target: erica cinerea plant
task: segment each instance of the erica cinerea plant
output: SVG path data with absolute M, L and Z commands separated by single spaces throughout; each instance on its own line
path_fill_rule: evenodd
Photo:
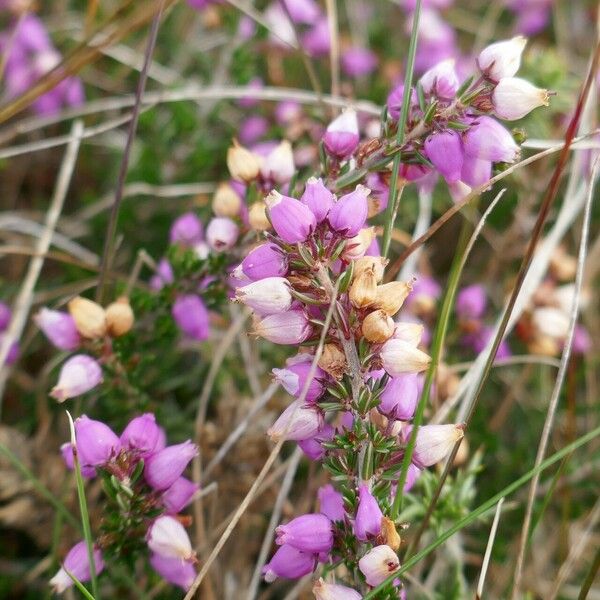
M 494 164 L 515 162 L 520 148 L 511 134 L 495 117 L 514 120 L 547 103 L 548 94 L 515 77 L 526 41 L 521 37 L 485 47 L 477 59 L 478 74 L 461 83 L 450 59 L 431 67 L 410 91 L 410 108 L 403 145 L 394 147 L 404 89 L 400 87 L 391 93 L 380 139 L 361 144 L 357 114 L 350 108 L 333 120 L 323 133 L 321 171 L 301 185 L 280 187 L 292 178 L 290 158 L 281 163 L 281 179 L 277 179 L 277 160 L 263 158 L 236 144 L 229 151 L 228 165 L 233 176 L 249 185 L 251 226 L 264 237 L 233 272 L 237 282 L 234 298 L 254 311 L 254 334 L 276 344 L 300 348 L 284 367 L 272 370 L 277 380 L 295 398 L 267 432 L 273 441 L 294 440 L 311 460 L 319 461 L 331 476 L 332 484 L 320 489 L 316 511 L 293 518 L 276 529 L 277 550 L 262 570 L 266 580 L 301 578 L 324 564 L 324 573 L 345 566 L 335 583 L 320 578 L 313 589 L 316 598 L 359 598 L 373 588 L 390 599 L 403 595 L 403 579 L 392 577 L 400 567 L 399 551 L 401 540 L 396 498 L 411 489 L 423 470 L 443 460 L 465 433 L 462 424 L 420 425 L 413 446 L 409 445 L 413 420 L 422 384 L 422 375 L 431 361 L 423 345 L 423 324 L 402 320 L 400 312 L 418 280 L 385 282 L 387 261 L 381 254 L 374 230 L 366 219 L 384 209 L 388 198 L 386 168 L 395 153 L 402 150 L 400 176 L 419 185 L 431 185 L 432 177 L 443 176 L 455 201 L 490 180 Z M 461 292 L 457 308 L 463 319 L 480 319 L 485 309 L 485 298 L 479 288 Z M 403 489 L 396 489 L 406 452 L 411 458 Z M 376 183 L 376 198 L 362 182 Z M 435 294 L 435 282 L 421 293 Z
M 63 443 L 61 450 L 67 468 L 74 469 L 74 453 L 83 477 L 87 479 L 101 477 L 105 494 L 104 510 L 98 531 L 94 532 L 94 559 L 96 576 L 102 572 L 106 561 L 132 567 L 141 556 L 145 556 L 154 570 L 167 581 L 184 589 L 190 586 L 195 576 L 195 554 L 184 526 L 189 520 L 179 514 L 191 502 L 199 487 L 184 476 L 187 465 L 197 453 L 197 447 L 189 441 L 168 446 L 165 433 L 151 412 L 131 419 L 119 437 L 105 423 L 82 416 L 76 419 L 74 425 L 75 441 Z M 66 556 L 62 566 L 50 582 L 55 592 L 62 592 L 73 584 L 69 572 L 81 582 L 89 581 L 91 576 L 89 558 L 84 541 L 75 545 Z

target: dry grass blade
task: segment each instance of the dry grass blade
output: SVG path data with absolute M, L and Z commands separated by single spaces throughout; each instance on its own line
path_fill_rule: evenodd
M 504 497 L 497 503 L 494 519 L 491 527 L 487 545 L 486 548 L 476 591 L 476 600 L 481 600 L 483 597 L 483 591 L 485 580 L 491 557 L 494 542 L 500 518 L 502 506 L 504 502 Z
M 600 156 L 595 162 L 591 172 L 588 193 L 584 213 L 580 246 L 578 254 L 573 303 L 571 308 L 569 328 L 566 338 L 558 372 L 550 400 L 536 456 L 535 466 L 537 467 L 543 460 L 546 452 L 562 388 L 567 371 L 573 343 L 581 298 L 581 293 L 588 243 L 593 193 L 600 163 Z M 516 600 L 519 594 L 523 567 L 536 494 L 540 476 L 538 474 L 533 477 L 530 485 L 525 515 L 522 527 L 518 553 L 516 563 L 512 598 Z
M 166 0 L 160 0 L 154 16 L 145 52 L 143 67 L 139 78 L 135 96 L 135 102 L 129 127 L 125 146 L 117 180 L 114 203 L 113 203 L 106 235 L 100 270 L 98 285 L 96 292 L 96 301 L 101 302 L 103 298 L 106 271 L 110 268 L 114 246 L 114 240 L 117 227 L 119 210 L 123 197 L 123 190 L 128 169 L 131 150 L 135 136 L 141 108 L 141 101 L 148 77 L 148 71 L 156 42 L 158 31 Z
M 81 139 L 82 125 L 81 121 L 76 121 L 73 125 L 71 132 L 71 139 L 63 160 L 58 176 L 54 193 L 49 206 L 44 225 L 44 230 L 39 238 L 35 248 L 36 255 L 30 261 L 27 273 L 15 302 L 13 315 L 9 326 L 0 345 L 0 376 L 0 413 L 1 413 L 3 393 L 8 373 L 8 367 L 4 366 L 6 358 L 12 343 L 20 338 L 31 308 L 33 293 L 44 263 L 60 214 L 62 210 L 77 158 Z
M 184 599 L 189 600 L 193 597 L 213 563 L 253 499 L 280 452 L 285 440 L 285 430 L 267 459 L 256 479 L 232 518 L 193 582 Z M 325 341 L 333 316 L 336 304 L 339 279 L 331 295 L 329 307 L 316 351 L 304 385 L 298 400 L 298 406 L 305 400 L 310 384 L 316 373 L 317 365 L 322 354 Z M 291 424 L 292 419 L 288 420 L 288 428 Z
M 247 600 L 254 600 L 260 583 L 261 571 L 269 552 L 272 542 L 275 529 L 279 521 L 284 504 L 288 496 L 300 461 L 303 455 L 301 450 L 298 446 L 292 455 L 286 474 L 279 490 L 263 540 L 249 586 L 247 596 Z

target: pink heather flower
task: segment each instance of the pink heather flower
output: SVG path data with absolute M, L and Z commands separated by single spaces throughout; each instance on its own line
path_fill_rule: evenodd
M 100 384 L 103 380 L 101 368 L 97 361 L 90 356 L 79 354 L 68 359 L 63 365 L 60 371 L 58 381 L 49 394 L 60 402 L 83 394 Z
M 239 228 L 234 221 L 226 217 L 216 217 L 211 220 L 207 227 L 206 236 L 209 246 L 214 250 L 219 252 L 231 249 L 235 244 L 238 238 L 239 232 Z
M 381 525 L 383 514 L 376 499 L 371 493 L 368 486 L 363 483 L 359 488 L 359 500 L 358 507 L 354 524 L 354 532 L 358 540 L 365 541 L 371 536 L 377 536 L 381 531 Z
M 386 102 L 389 116 L 396 121 L 399 119 L 401 112 L 403 102 L 404 94 L 404 85 L 401 83 L 392 89 L 387 98 Z
M 186 591 L 190 588 L 196 576 L 196 571 L 194 567 L 190 562 L 184 561 L 179 558 L 165 557 L 158 554 L 151 554 L 149 561 L 153 569 L 164 579 L 168 582 L 181 588 Z
M 520 151 L 510 132 L 496 120 L 490 117 L 482 115 L 477 118 L 467 131 L 463 135 L 464 150 L 466 155 L 495 162 L 506 162 L 511 163 L 518 159 Z
M 310 324 L 306 315 L 302 310 L 288 310 L 290 311 L 267 316 L 255 323 L 253 333 L 275 344 L 289 345 L 300 344 L 310 337 L 312 333 L 312 325 Z
M 435 8 L 425 6 L 421 12 L 421 16 L 418 29 L 419 37 L 419 43 L 417 47 L 417 53 L 415 61 L 415 68 L 417 72 L 423 72 L 432 67 L 439 62 L 450 57 L 456 57 L 459 53 L 456 44 L 456 35 L 454 30 L 445 20 Z M 406 29 L 408 33 L 412 30 L 412 18 L 408 18 L 406 25 Z
M 324 147 L 328 154 L 338 159 L 344 159 L 352 155 L 358 146 L 360 140 L 357 115 L 353 109 L 348 108 L 329 124 L 323 137 Z
M 125 449 L 134 450 L 140 457 L 144 458 L 163 448 L 158 444 L 161 440 L 160 429 L 156 422 L 154 414 L 150 413 L 146 413 L 138 417 L 133 418 L 128 424 L 120 436 L 120 440 L 121 446 Z
M 6 357 L 5 364 L 9 366 L 14 364 L 17 360 L 19 356 L 20 352 L 19 345 L 17 341 L 12 341 L 9 347 L 8 353 Z M 6 334 L 0 333 L 0 347 L 2 346 L 5 335 Z
M 416 465 L 423 468 L 431 466 L 444 459 L 450 452 L 456 442 L 464 437 L 464 429 L 462 425 L 448 424 L 442 425 L 425 425 L 420 427 L 418 431 L 414 450 L 412 460 Z M 407 440 L 410 435 L 410 428 L 407 428 L 405 434 Z
M 495 114 L 499 117 L 506 120 L 516 120 L 522 118 L 537 107 L 549 105 L 549 96 L 547 90 L 538 88 L 529 82 L 523 79 L 514 77 L 506 77 L 501 79 L 492 94 L 492 100 Z
M 0 332 L 6 330 L 11 320 L 11 311 L 10 307 L 6 304 L 0 301 Z
M 287 125 L 301 117 L 302 113 L 302 107 L 298 102 L 290 100 L 285 100 L 278 103 L 275 108 L 275 119 L 279 125 Z
M 495 336 L 494 328 L 490 326 L 483 326 L 479 331 L 471 336 L 466 336 L 466 341 L 470 343 L 475 353 L 479 354 L 486 348 L 489 341 L 492 336 Z M 501 360 L 512 356 L 512 353 L 506 339 L 502 339 L 496 355 L 496 360 Z
M 424 150 L 427 157 L 443 177 L 450 183 L 458 181 L 460 179 L 464 156 L 463 148 L 460 135 L 457 131 L 451 130 L 447 130 L 434 133 L 425 138 Z
M 341 57 L 341 64 L 343 72 L 350 77 L 358 78 L 366 76 L 372 73 L 377 68 L 378 62 L 378 57 L 374 52 L 367 48 L 355 46 L 344 51 Z
M 411 462 L 408 467 L 406 479 L 404 487 L 404 492 L 408 492 L 410 491 L 421 474 L 421 469 Z
M 248 306 L 261 315 L 266 315 L 285 312 L 289 310 L 293 301 L 288 280 L 282 277 L 269 277 L 253 282 L 245 286 L 237 288 L 235 294 L 236 300 Z
M 379 545 L 368 551 L 359 561 L 359 569 L 365 577 L 367 584 L 374 587 L 379 585 L 400 568 L 400 563 L 396 554 L 388 545 Z
M 413 308 L 419 305 L 425 305 L 431 308 L 441 296 L 441 287 L 437 281 L 431 277 L 427 276 L 418 276 L 413 283 L 413 288 L 412 292 L 405 301 L 404 307 L 409 308 Z
M 176 219 L 173 223 L 170 229 L 170 244 L 180 244 L 185 246 L 192 247 L 196 244 L 204 239 L 202 223 L 196 215 L 191 212 L 187 212 Z
M 152 277 L 150 281 L 150 286 L 154 291 L 158 291 L 166 285 L 172 284 L 174 281 L 174 274 L 170 264 L 166 258 L 162 258 L 158 263 L 156 273 Z
M 120 440 L 112 430 L 105 424 L 100 421 L 89 419 L 85 414 L 75 420 L 74 424 L 76 439 L 76 444 L 79 461 L 82 466 L 102 466 L 118 455 L 121 448 Z
M 417 379 L 417 375 L 412 373 L 407 373 L 390 379 L 380 397 L 381 401 L 378 407 L 380 412 L 395 420 L 409 420 L 413 417 L 416 407 L 419 395 L 419 391 Z
M 273 582 L 279 577 L 286 579 L 298 579 L 312 572 L 316 565 L 316 559 L 314 554 L 303 552 L 288 544 L 280 546 L 269 562 L 264 566 L 262 571 L 265 581 L 269 582 Z
M 60 63 L 61 57 L 54 47 L 50 39 L 43 23 L 36 15 L 30 13 L 24 15 L 22 19 L 15 21 L 11 51 L 7 59 L 5 73 L 6 92 L 9 97 L 14 97 L 24 92 L 48 72 Z M 41 115 L 48 115 L 57 113 L 63 106 L 76 106 L 83 102 L 83 89 L 80 79 L 73 77 L 67 77 L 52 89 L 38 98 L 32 105 L 33 110 Z
M 289 141 L 283 140 L 270 151 L 265 157 L 261 166 L 261 173 L 263 178 L 269 181 L 272 181 L 278 184 L 284 184 L 289 182 L 293 176 L 296 170 L 292 148 Z
M 425 328 L 421 323 L 416 321 L 414 322 L 397 322 L 394 331 L 393 338 L 402 340 L 416 347 L 421 344 Z
M 321 444 L 325 441 L 330 441 L 335 434 L 335 429 L 329 423 L 323 423 L 317 433 L 313 437 L 301 440 L 298 441 L 298 445 L 307 457 L 312 460 L 321 460 L 324 456 L 325 450 Z
M 253 249 L 244 259 L 234 274 L 239 272 L 254 281 L 263 279 L 269 277 L 282 277 L 286 275 L 288 271 L 288 262 L 286 256 L 279 247 L 271 243 L 265 243 Z
M 256 142 L 266 134 L 269 128 L 269 122 L 265 117 L 258 115 L 252 115 L 245 119 L 241 124 L 238 131 L 238 138 L 241 143 L 246 146 L 250 145 Z
M 586 328 L 579 324 L 577 324 L 575 328 L 573 341 L 572 348 L 573 354 L 584 355 L 591 351 L 593 344 L 591 337 L 589 333 Z
M 157 518 L 149 528 L 146 536 L 147 544 L 151 551 L 163 557 L 170 558 L 175 558 L 183 561 L 192 559 L 194 555 L 190 540 L 182 524 L 176 519 L 170 516 L 162 516 Z
M 321 223 L 327 218 L 328 214 L 334 203 L 334 196 L 323 183 L 322 179 L 318 179 L 311 177 L 306 184 L 304 192 L 300 199 L 312 212 L 315 216 L 317 223 Z
M 429 365 L 431 359 L 428 355 L 404 340 L 393 338 L 384 343 L 380 351 L 383 367 L 392 377 L 397 377 L 406 373 L 417 373 L 425 370 Z
M 309 406 L 297 400 L 287 407 L 267 432 L 268 436 L 274 441 L 279 441 L 280 439 L 297 441 L 311 438 L 316 435 L 319 431 L 323 421 L 321 414 L 315 407 Z
M 176 445 L 168 446 L 148 457 L 145 462 L 144 473 L 145 479 L 150 486 L 156 490 L 162 491 L 172 486 L 175 482 L 182 475 L 188 464 L 198 454 L 198 447 L 189 440 Z
M 333 522 L 345 520 L 346 516 L 343 497 L 330 483 L 318 489 L 317 495 L 319 502 L 319 511 L 328 517 Z
M 62 566 L 59 570 L 49 582 L 54 592 L 60 594 L 73 585 L 73 581 L 66 571 L 68 571 L 81 582 L 87 582 L 91 578 L 89 558 L 85 541 L 81 541 L 74 545 L 66 556 Z M 100 549 L 94 546 L 92 551 L 96 576 L 104 570 L 104 563 Z
M 172 315 L 178 327 L 187 337 L 200 341 L 207 339 L 210 332 L 209 319 L 209 315 L 203 301 L 199 296 L 192 294 L 188 294 L 177 297 L 172 307 Z
M 305 387 L 312 366 L 313 356 L 308 354 L 300 354 L 286 361 L 286 367 L 282 369 L 273 369 L 273 373 L 276 379 L 288 393 L 298 398 L 302 393 Z M 324 388 L 322 381 L 327 379 L 327 375 L 322 369 L 317 366 L 312 379 L 309 384 L 305 399 L 309 403 L 314 402 L 320 397 L 323 392 Z
M 343 585 L 327 583 L 321 578 L 314 584 L 313 591 L 316 600 L 362 600 L 362 595 L 353 589 Z
M 329 54 L 331 46 L 329 24 L 326 16 L 321 16 L 310 29 L 303 33 L 301 39 L 303 48 L 313 57 L 321 57 Z
M 60 448 L 61 455 L 67 469 L 72 470 L 74 469 L 74 465 L 73 448 L 71 442 L 67 442 L 62 444 Z M 88 466 L 84 466 L 80 465 L 82 476 L 85 478 L 90 479 L 96 476 L 96 471 L 94 467 Z
M 433 95 L 444 100 L 450 100 L 455 96 L 460 84 L 458 78 L 455 68 L 455 60 L 451 58 L 440 62 L 436 65 L 424 73 L 419 81 L 426 95 Z
M 493 81 L 497 82 L 506 77 L 513 77 L 517 72 L 520 66 L 521 56 L 526 45 L 527 41 L 524 37 L 520 36 L 511 39 L 491 44 L 482 50 L 477 59 L 477 65 L 484 75 Z
M 292 244 L 299 242 L 304 242 L 312 233 L 316 226 L 316 220 L 314 215 L 307 206 L 295 199 L 287 196 L 283 196 L 276 191 L 272 191 L 265 199 L 267 207 L 269 218 L 277 234 L 284 242 Z
M 259 100 L 251 95 L 245 97 L 238 100 L 238 104 L 243 108 L 250 108 L 257 105 Z M 264 87 L 264 83 L 260 77 L 256 77 L 249 81 L 246 87 L 250 90 L 259 90 Z
M 35 324 L 40 328 L 51 343 L 57 348 L 63 350 L 72 351 L 79 347 L 81 340 L 73 319 L 69 313 L 42 308 L 34 317 Z
M 484 286 L 475 284 L 464 288 L 458 293 L 455 308 L 457 315 L 462 318 L 475 319 L 481 318 L 485 312 L 487 305 L 487 297 Z
M 461 171 L 461 181 L 452 184 L 448 187 L 455 185 L 466 185 L 466 193 L 469 193 L 471 187 L 478 187 L 487 183 L 492 178 L 492 162 L 487 160 L 465 155 L 463 165 Z M 464 197 L 464 190 L 458 190 L 459 197 L 454 201 L 457 201 Z
M 293 21 L 297 23 L 311 25 L 321 16 L 321 11 L 318 3 L 313 0 L 283 0 Z
M 351 238 L 356 236 L 363 227 L 367 218 L 368 210 L 368 197 L 371 190 L 359 184 L 354 191 L 344 195 L 334 203 L 329 212 L 327 219 L 332 229 L 345 238 Z
M 324 514 L 310 513 L 297 517 L 286 524 L 278 526 L 275 531 L 276 535 L 276 543 L 279 545 L 289 544 L 300 551 L 312 553 L 329 552 L 333 545 L 333 534 L 331 521 Z
M 162 503 L 165 507 L 167 512 L 171 514 L 176 514 L 180 512 L 191 502 L 194 495 L 199 488 L 199 486 L 193 482 L 183 477 L 179 477 L 168 489 L 163 492 L 162 497 Z

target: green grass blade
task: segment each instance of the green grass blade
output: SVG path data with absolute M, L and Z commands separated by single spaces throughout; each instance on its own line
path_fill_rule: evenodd
M 532 478 L 580 447 L 586 444 L 596 437 L 600 435 L 600 427 L 597 427 L 543 461 L 538 467 L 532 469 L 506 487 L 482 504 L 468 515 L 458 521 L 441 535 L 437 539 L 404 563 L 400 569 L 364 596 L 363 600 L 367 600 L 376 598 L 377 593 L 399 576 L 406 572 L 424 558 L 430 554 L 442 544 L 456 533 L 472 523 L 489 511 L 493 509 L 500 499 L 511 494 L 525 484 Z
M 67 574 L 71 579 L 76 587 L 77 587 L 84 597 L 88 600 L 95 600 L 94 596 L 90 593 L 87 589 L 75 576 L 75 575 L 66 569 L 64 569 Z
M 71 435 L 71 440 L 73 455 L 74 469 L 77 487 L 83 533 L 88 555 L 92 592 L 95 599 L 99 600 L 98 591 L 96 570 L 93 552 L 94 543 L 92 535 L 86 498 L 83 478 L 76 445 L 76 439 L 73 421 L 71 416 L 67 410 Z
M 405 131 L 410 104 L 415 59 L 417 46 L 418 32 L 421 8 L 421 0 L 417 0 L 413 16 L 413 21 L 408 53 L 406 71 L 404 83 L 404 91 L 400 117 L 398 124 L 397 139 L 398 146 L 401 147 L 405 136 Z M 399 194 L 397 188 L 402 151 L 398 151 L 394 159 L 391 179 L 390 181 L 388 205 L 386 210 L 381 254 L 385 258 L 389 250 L 391 235 L 398 209 L 402 188 Z
M 439 320 L 436 328 L 432 345 L 431 360 L 424 384 L 422 393 L 414 416 L 412 429 L 408 444 L 403 459 L 402 466 L 390 515 L 391 520 L 397 520 L 402 507 L 403 490 L 416 441 L 418 430 L 423 420 L 425 408 L 428 404 L 432 385 L 442 352 L 458 285 L 465 261 L 463 259 L 467 244 L 468 224 L 465 220 L 462 228 L 458 246 L 452 266 L 442 307 Z

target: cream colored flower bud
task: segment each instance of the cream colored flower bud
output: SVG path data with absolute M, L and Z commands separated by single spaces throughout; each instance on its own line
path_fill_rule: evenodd
M 395 526 L 392 520 L 384 516 L 381 523 L 381 532 L 380 536 L 382 539 L 382 543 L 387 545 L 395 551 L 397 551 L 401 544 L 401 538 L 397 531 Z
M 227 165 L 232 178 L 244 182 L 249 182 L 257 178 L 260 172 L 261 165 L 262 161 L 261 157 L 255 154 L 234 140 L 233 145 L 228 149 L 227 156 Z
M 215 215 L 222 217 L 236 217 L 239 213 L 241 206 L 241 199 L 232 187 L 227 183 L 220 183 L 213 197 L 212 204 L 212 208 Z
M 271 224 L 266 215 L 266 204 L 262 201 L 254 203 L 250 208 L 248 218 L 251 228 L 256 231 L 265 231 L 271 228 Z
M 392 318 L 383 310 L 376 310 L 368 315 L 363 321 L 362 326 L 362 335 L 369 341 L 375 343 L 383 343 L 392 337 L 395 328 L 395 324 Z
M 107 330 L 106 317 L 105 310 L 97 303 L 85 298 L 79 296 L 72 299 L 68 304 L 68 309 L 75 322 L 76 327 L 79 333 L 84 337 L 90 339 L 95 339 L 104 336 Z
M 337 345 L 330 343 L 324 345 L 323 351 L 317 365 L 323 370 L 336 379 L 341 379 L 345 372 L 347 364 L 345 354 Z
M 110 336 L 115 337 L 122 336 L 130 331 L 134 323 L 134 314 L 127 297 L 120 297 L 114 302 L 107 306 L 105 312 L 107 329 Z
M 533 340 L 528 343 L 528 349 L 530 354 L 546 356 L 557 356 L 560 350 L 560 344 L 558 340 L 549 336 L 541 335 L 537 335 Z
M 388 315 L 392 316 L 397 313 L 412 290 L 412 282 L 407 282 L 396 281 L 378 286 L 375 306 L 385 311 Z
M 345 248 L 341 256 L 346 260 L 353 260 L 360 259 L 368 249 L 375 237 L 375 227 L 367 227 L 369 228 L 364 228 L 354 237 L 347 240 Z
M 374 268 L 366 268 L 354 280 L 350 288 L 349 297 L 353 305 L 358 308 L 363 308 L 372 305 L 375 301 L 377 293 L 377 280 Z
M 424 331 L 424 327 L 421 323 L 405 322 L 398 322 L 396 325 L 393 337 L 404 341 L 415 347 L 419 346 Z
M 385 267 L 389 261 L 380 256 L 365 256 L 354 261 L 353 279 L 356 279 L 365 269 L 373 269 L 378 283 L 382 282 Z
M 562 282 L 570 281 L 575 278 L 577 266 L 577 259 L 573 256 L 568 254 L 563 247 L 558 247 L 550 258 L 550 271 L 555 278 Z

